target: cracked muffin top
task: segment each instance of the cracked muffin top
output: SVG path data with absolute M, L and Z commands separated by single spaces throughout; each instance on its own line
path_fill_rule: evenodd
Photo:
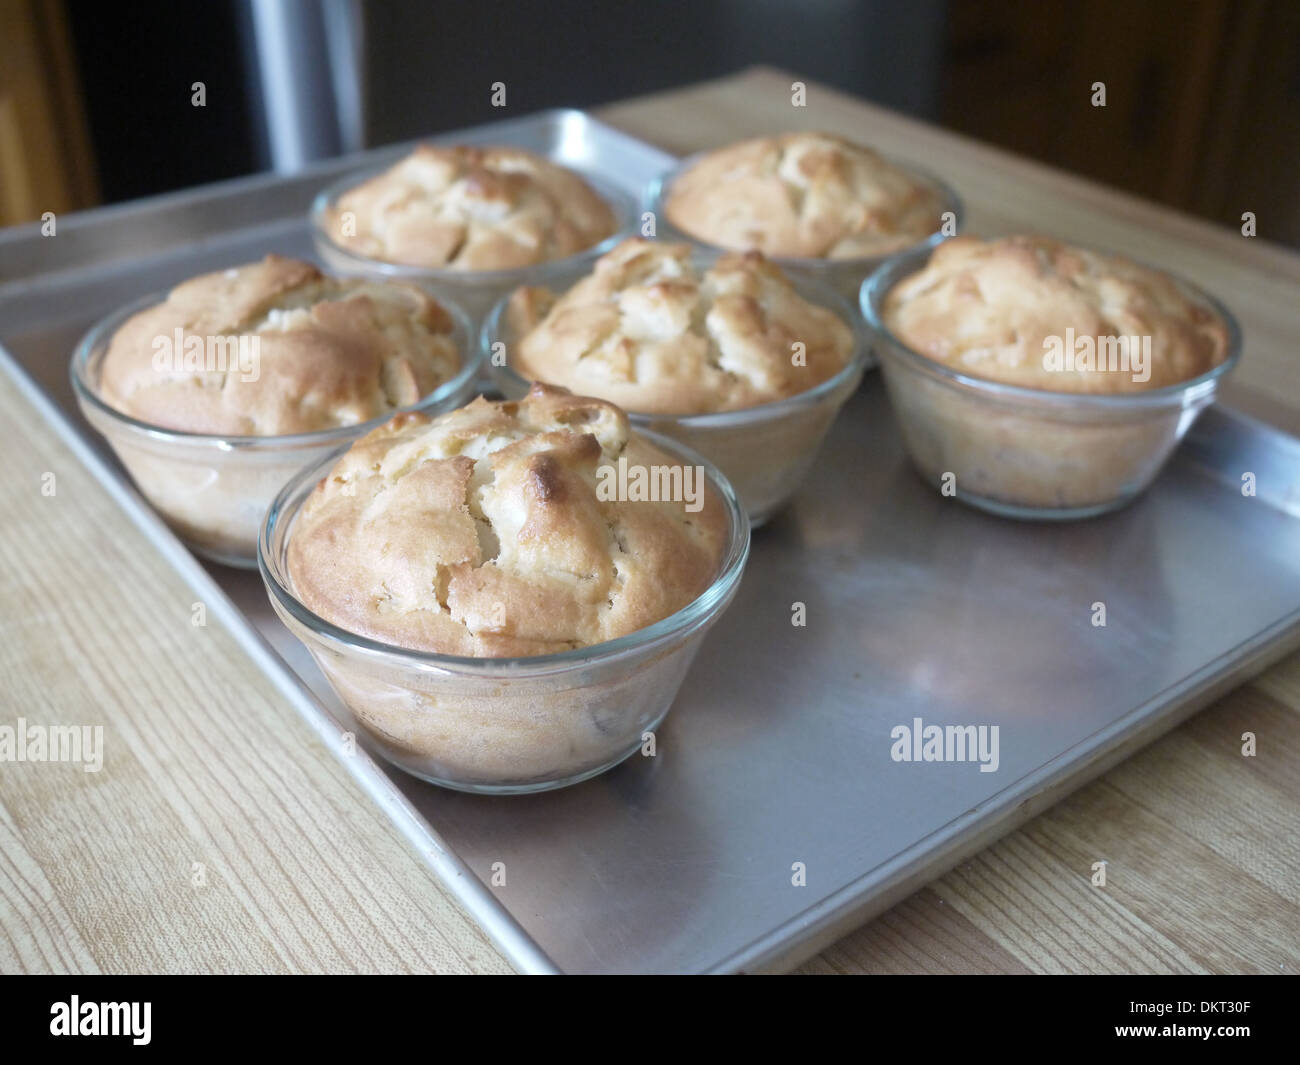
M 725 254 L 709 265 L 693 260 L 690 245 L 631 238 L 596 260 L 593 272 L 557 298 L 543 288 L 517 289 L 506 311 L 506 331 L 520 340 L 508 346 L 511 365 L 524 376 L 600 397 L 637 413 L 684 415 L 742 409 L 790 397 L 817 386 L 843 369 L 855 352 L 853 330 L 831 310 L 804 299 L 777 267 L 758 253 Z
M 290 533 L 286 562 L 296 596 L 317 615 L 353 633 L 413 650 L 476 657 L 533 656 L 584 647 L 626 635 L 671 615 L 701 595 L 717 576 L 729 531 L 725 505 L 712 488 L 701 483 L 695 511 L 687 502 L 619 500 L 634 493 L 602 491 L 600 485 L 624 459 L 628 470 L 679 467 L 683 464 L 631 431 L 624 413 L 609 403 L 536 384 L 522 402 L 492 402 L 482 399 L 436 418 L 413 412 L 398 415 L 357 442 L 307 498 Z
M 456 374 L 461 365 L 449 312 L 422 290 L 402 283 L 331 279 L 308 263 L 269 254 L 263 261 L 193 278 L 173 288 L 165 300 L 130 317 L 114 333 L 102 362 L 99 388 L 104 401 L 121 412 L 160 427 L 204 434 L 269 436 L 302 433 L 358 424 L 417 402 Z
M 899 281 L 884 297 L 883 320 L 896 337 L 917 352 L 962 373 L 1024 387 L 1079 393 L 1118 393 L 1165 387 L 1198 377 L 1227 359 L 1230 340 L 1227 325 L 1213 309 L 1197 301 L 1169 275 L 1117 256 L 1079 248 L 1045 236 L 1027 235 L 986 240 L 965 235 L 939 244 L 925 268 Z M 1149 352 L 1121 352 L 1111 338 L 1136 338 L 1140 349 L 1149 337 Z M 1085 339 L 1094 352 L 1090 366 L 1080 341 Z M 1063 354 L 1069 337 L 1074 337 L 1068 367 Z M 1059 362 L 1044 358 L 1052 351 L 1062 354 Z
M 737 251 L 755 249 L 771 256 L 843 260 L 885 255 L 919 243 L 940 229 L 944 203 L 932 186 L 913 177 L 871 149 L 832 134 L 807 132 L 751 139 L 708 153 L 673 180 L 664 209 L 669 222 L 686 234 L 710 244 Z
M 324 218 L 325 230 L 335 243 L 365 257 L 408 266 L 471 271 L 513 269 L 556 260 L 582 252 L 614 234 L 619 226 L 614 211 L 579 175 L 534 153 L 511 147 L 421 146 L 388 170 L 343 193 Z

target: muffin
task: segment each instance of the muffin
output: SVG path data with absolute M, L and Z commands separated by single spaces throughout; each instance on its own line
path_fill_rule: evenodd
M 369 433 L 348 451 L 303 506 L 287 557 L 295 592 L 309 609 L 346 630 L 399 647 L 450 655 L 488 657 L 552 654 L 615 639 L 666 617 L 698 597 L 715 577 L 726 531 L 721 501 L 704 491 L 698 512 L 689 511 L 687 500 L 637 501 L 601 498 L 601 469 L 668 467 L 681 464 L 631 431 L 625 414 L 611 404 L 536 384 L 523 401 L 490 402 L 482 398 L 436 419 L 415 413 L 403 414 Z
M 840 372 L 851 358 L 854 337 L 849 326 L 826 307 L 806 300 L 775 265 L 758 253 L 725 255 L 710 263 L 693 262 L 689 245 L 631 239 L 624 241 L 597 261 L 593 272 L 557 298 L 534 289 L 517 291 L 509 313 L 522 338 L 512 354 L 515 368 L 526 376 L 604 398 L 629 410 L 653 414 L 683 415 L 736 410 L 781 400 L 812 388 Z
M 685 244 L 628 239 L 601 257 L 592 270 L 560 295 L 534 288 L 516 291 L 488 327 L 488 342 L 504 342 L 508 364 L 502 387 L 517 394 L 524 380 L 542 380 L 624 406 L 640 424 L 649 424 L 699 450 L 727 474 L 756 524 L 774 512 L 796 487 L 840 407 L 860 379 L 862 353 L 849 311 L 832 293 L 808 281 L 793 282 L 760 253 L 706 255 Z
M 491 271 L 517 269 L 568 257 L 597 245 L 615 233 L 619 222 L 612 207 L 579 175 L 536 154 L 515 147 L 421 146 L 388 170 L 342 193 L 323 215 L 323 226 L 332 241 L 359 256 L 388 263 L 456 271 Z
M 1116 256 L 1074 247 L 1046 236 L 1016 236 L 987 241 L 969 236 L 948 240 L 935 250 L 926 268 L 898 283 L 885 299 L 884 321 L 894 335 L 914 350 L 961 373 L 1028 388 L 1083 393 L 1131 392 L 1168 387 L 1204 374 L 1227 359 L 1230 333 L 1222 318 L 1163 273 Z M 1139 337 L 1143 342 L 1124 359 L 1113 339 Z M 1076 342 L 1064 358 L 1065 340 L 1072 335 Z M 1093 358 L 1082 357 L 1091 345 Z
M 772 257 L 841 260 L 877 258 L 920 243 L 940 229 L 942 212 L 949 206 L 935 184 L 894 165 L 869 148 L 831 134 L 807 132 L 751 139 L 705 154 L 673 179 L 662 206 L 670 223 L 689 236 L 715 246 L 740 251 L 754 249 Z
M 304 471 L 271 507 L 263 540 L 264 573 L 275 609 L 314 656 L 366 734 L 389 760 L 426 780 L 470 791 L 529 791 L 574 783 L 633 754 L 666 713 L 705 631 L 731 600 L 747 553 L 748 528 L 728 486 L 712 471 L 633 432 L 624 413 L 609 403 L 537 384 L 520 402 L 479 400 L 435 419 L 409 412 L 372 431 L 332 465 Z M 615 490 L 615 471 L 669 471 L 694 488 L 680 495 Z
M 452 336 L 453 321 L 445 307 L 412 285 L 332 279 L 307 262 L 270 255 L 260 262 L 197 277 L 174 287 L 163 301 L 128 318 L 113 335 L 101 365 L 101 398 L 115 409 L 153 425 L 195 433 L 240 436 L 289 435 L 358 424 L 413 404 L 456 374 L 461 360 Z
M 1021 517 L 1083 517 L 1121 505 L 1149 485 L 1237 357 L 1240 339 L 1230 315 L 1205 294 L 1164 273 L 1117 256 L 1075 247 L 1044 236 L 1018 236 L 989 240 L 963 236 L 941 244 L 925 264 L 919 255 L 886 266 L 863 287 L 863 313 L 879 334 L 883 373 L 910 455 L 924 474 L 957 498 L 996 512 Z
M 368 423 L 413 406 L 440 409 L 463 402 L 472 384 L 479 356 L 470 350 L 463 315 L 411 285 L 327 278 L 311 264 L 273 255 L 259 262 L 198 277 L 103 320 L 84 338 L 73 358 L 73 380 L 84 415 L 106 438 L 147 499 L 192 549 L 219 562 L 254 567 L 260 521 L 272 497 L 298 468 L 363 433 Z

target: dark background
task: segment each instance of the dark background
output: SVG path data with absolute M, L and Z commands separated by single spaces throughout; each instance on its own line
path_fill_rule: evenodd
M 668 0 L 658 3 L 475 3 L 360 0 L 359 11 L 367 108 L 363 141 L 370 146 L 496 119 L 486 87 L 498 79 L 507 83 L 511 115 L 559 105 L 583 107 L 727 74 L 759 62 L 772 65 L 1234 227 L 1246 208 L 1259 214 L 1262 236 L 1300 244 L 1300 5 L 1283 0 L 1081 0 L 1075 3 L 975 0 Z M 111 202 L 266 169 L 270 163 L 252 32 L 249 0 L 105 2 L 62 0 L 92 149 L 96 199 Z M 1108 107 L 1101 113 L 1091 107 L 1089 87 L 1098 80 L 1107 84 Z M 187 87 L 205 81 L 209 106 L 191 108 Z

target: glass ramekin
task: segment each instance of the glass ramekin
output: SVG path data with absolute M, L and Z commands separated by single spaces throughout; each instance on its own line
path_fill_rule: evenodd
M 898 255 L 915 250 L 932 248 L 948 236 L 961 232 L 964 219 L 964 207 L 956 192 L 939 178 L 914 166 L 886 157 L 886 161 L 917 181 L 931 188 L 940 197 L 941 213 L 952 212 L 953 232 L 945 235 L 940 228 L 918 243 L 876 256 L 847 259 L 767 256 L 789 275 L 806 277 L 833 288 L 852 306 L 856 306 L 861 283 L 883 264 Z M 711 152 L 700 152 L 683 159 L 678 165 L 652 181 L 646 192 L 646 208 L 653 213 L 658 239 L 683 241 L 716 251 L 738 250 L 723 248 L 677 227 L 669 220 L 665 207 L 674 181 Z
M 661 449 L 693 466 L 701 466 L 727 512 L 729 533 L 715 580 L 697 599 L 665 619 L 620 638 L 580 649 L 533 657 L 475 658 L 414 651 L 353 634 L 311 612 L 295 595 L 286 560 L 295 521 L 305 500 L 346 449 L 341 449 L 300 473 L 281 490 L 268 511 L 259 542 L 259 565 L 272 605 L 285 625 L 307 648 L 358 725 L 389 762 L 426 781 L 456 790 L 493 794 L 530 793 L 567 786 L 603 773 L 635 753 L 666 716 L 705 634 L 734 598 L 749 553 L 750 525 L 731 487 L 713 466 L 675 443 L 644 432 Z
M 888 394 L 910 457 L 925 479 L 969 505 L 1003 516 L 1026 519 L 1071 520 L 1097 515 L 1123 506 L 1149 486 L 1202 410 L 1214 400 L 1220 381 L 1240 358 L 1241 334 L 1235 318 L 1221 303 L 1196 287 L 1174 278 L 1184 294 L 1220 317 L 1229 331 L 1229 349 L 1225 361 L 1202 375 L 1182 383 L 1144 392 L 1093 394 L 1043 391 L 965 375 L 917 352 L 895 337 L 884 323 L 883 308 L 888 291 L 899 281 L 924 267 L 933 249 L 919 249 L 884 265 L 861 286 L 861 310 L 874 337 Z
M 831 310 L 851 329 L 854 345 L 844 369 L 811 389 L 784 399 L 739 410 L 676 416 L 628 411 L 629 420 L 639 429 L 657 432 L 686 444 L 718 466 L 732 484 L 756 529 L 783 507 L 800 487 L 841 407 L 859 386 L 866 368 L 869 345 L 859 315 L 831 288 L 803 277 L 790 276 L 791 283 L 805 299 Z M 509 364 L 509 354 L 516 340 L 507 327 L 508 294 L 491 310 L 481 329 L 481 346 L 488 371 L 506 398 L 521 399 L 532 383 Z M 555 276 L 557 294 L 566 290 L 591 271 L 583 268 Z M 723 253 L 698 250 L 692 252 L 692 265 L 703 270 Z M 496 344 L 504 343 L 505 363 L 493 355 Z
M 192 433 L 153 425 L 111 407 L 99 396 L 101 363 L 116 330 L 133 315 L 166 299 L 166 293 L 147 296 L 102 319 L 81 339 L 71 359 L 70 377 L 83 416 L 107 441 L 146 499 L 194 553 L 223 564 L 252 570 L 257 566 L 257 538 L 266 509 L 280 488 L 300 469 L 388 420 L 396 410 L 364 423 L 314 432 L 276 436 L 226 436 Z M 419 410 L 434 415 L 459 406 L 471 396 L 483 358 L 465 313 L 449 302 L 440 301 L 453 320 L 452 340 L 463 360 L 459 373 L 407 410 Z
M 574 268 L 588 269 L 597 258 L 637 229 L 639 222 L 637 198 L 595 176 L 574 170 L 613 210 L 617 224 L 616 232 L 596 245 L 572 256 L 519 268 L 477 271 L 433 268 L 394 263 L 368 257 L 335 242 L 326 223 L 326 216 L 343 194 L 365 181 L 390 169 L 393 163 L 351 174 L 325 188 L 314 198 L 309 215 L 314 244 L 318 257 L 337 274 L 416 282 L 440 297 L 445 295 L 468 313 L 477 326 L 503 294 L 523 285 L 547 285 L 558 274 Z

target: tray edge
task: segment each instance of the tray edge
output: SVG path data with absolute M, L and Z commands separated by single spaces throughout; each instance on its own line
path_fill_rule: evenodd
M 418 856 L 506 958 L 522 974 L 553 974 L 561 971 L 443 839 L 432 824 L 418 814 L 360 744 L 355 754 L 345 755 L 329 725 L 335 720 L 315 699 L 300 678 L 279 657 L 196 558 L 181 543 L 132 486 L 125 483 L 91 447 L 69 417 L 28 374 L 6 347 L 0 342 L 0 371 L 117 503 L 165 561 L 203 598 L 211 614 L 226 626 L 239 645 L 312 730 L 317 733 L 338 762 L 414 847 Z M 436 851 L 426 846 L 432 840 Z

